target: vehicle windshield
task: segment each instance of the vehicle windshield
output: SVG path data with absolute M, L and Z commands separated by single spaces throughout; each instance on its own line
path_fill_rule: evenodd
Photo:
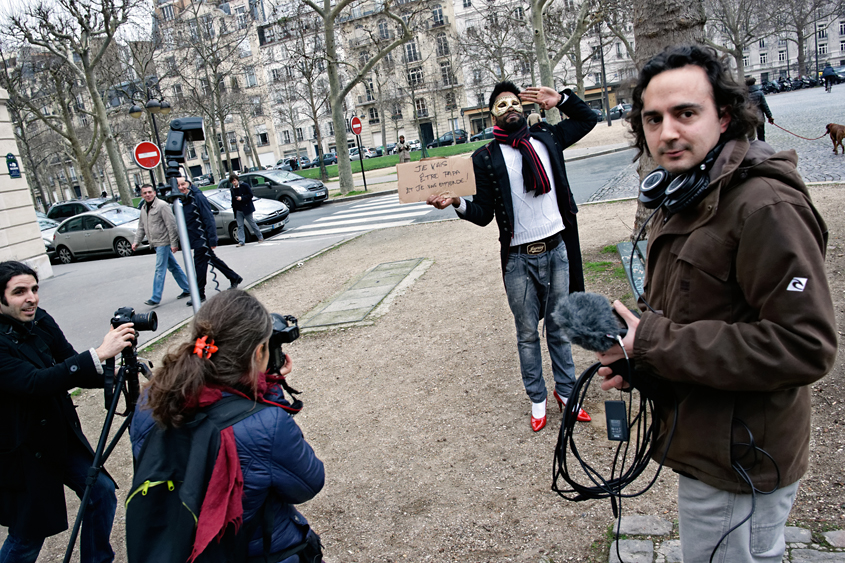
M 45 230 L 58 227 L 59 223 L 53 220 L 46 218 L 38 218 L 39 226 L 41 231 Z
M 221 190 L 211 195 L 205 194 L 207 198 L 221 208 L 225 210 L 229 210 L 232 208 L 231 199 L 231 193 L 227 190 Z
M 140 217 L 140 211 L 134 208 L 123 206 L 103 208 L 99 213 L 100 216 L 109 221 L 115 225 L 121 225 L 136 220 Z
M 268 171 L 263 174 L 265 177 L 277 182 L 296 181 L 303 180 L 303 177 L 288 171 L 278 170 L 273 171 Z

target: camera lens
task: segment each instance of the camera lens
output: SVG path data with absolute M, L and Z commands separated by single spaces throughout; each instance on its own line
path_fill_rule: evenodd
M 156 312 L 151 312 L 146 314 L 138 313 L 134 313 L 132 320 L 135 330 L 142 331 L 156 331 L 158 325 Z

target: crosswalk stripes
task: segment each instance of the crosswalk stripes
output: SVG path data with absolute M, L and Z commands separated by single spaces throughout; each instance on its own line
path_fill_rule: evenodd
M 409 225 L 418 217 L 431 213 L 432 208 L 423 202 L 408 204 L 401 204 L 396 193 L 385 196 L 366 200 L 334 213 L 329 216 L 316 219 L 313 223 L 297 227 L 277 236 L 273 240 L 331 235 L 346 234 L 384 228 Z

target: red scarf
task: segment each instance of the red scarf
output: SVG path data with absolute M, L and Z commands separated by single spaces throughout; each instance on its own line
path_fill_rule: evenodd
M 220 541 L 230 523 L 234 525 L 236 532 L 242 523 L 243 511 L 242 505 L 244 482 L 236 445 L 233 428 L 229 426 L 220 432 L 220 446 L 215 464 L 200 511 L 193 549 L 187 563 L 192 563 L 205 549 L 213 539 Z M 195 406 L 205 407 L 213 404 L 222 398 L 222 389 L 205 387 L 200 392 Z M 242 393 L 226 388 L 225 391 L 245 397 Z
M 551 183 L 540 159 L 530 142 L 531 135 L 526 123 L 521 129 L 509 134 L 498 126 L 494 126 L 493 131 L 494 138 L 499 142 L 519 150 L 522 156 L 523 176 L 526 193 L 534 190 L 534 197 L 551 192 Z

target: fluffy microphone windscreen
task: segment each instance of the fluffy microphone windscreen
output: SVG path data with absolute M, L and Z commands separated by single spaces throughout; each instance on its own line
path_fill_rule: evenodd
M 613 346 L 617 342 L 613 339 L 620 332 L 620 327 L 609 301 L 604 296 L 593 293 L 577 292 L 569 295 L 552 315 L 557 323 L 567 335 L 573 344 L 594 352 L 604 352 Z

